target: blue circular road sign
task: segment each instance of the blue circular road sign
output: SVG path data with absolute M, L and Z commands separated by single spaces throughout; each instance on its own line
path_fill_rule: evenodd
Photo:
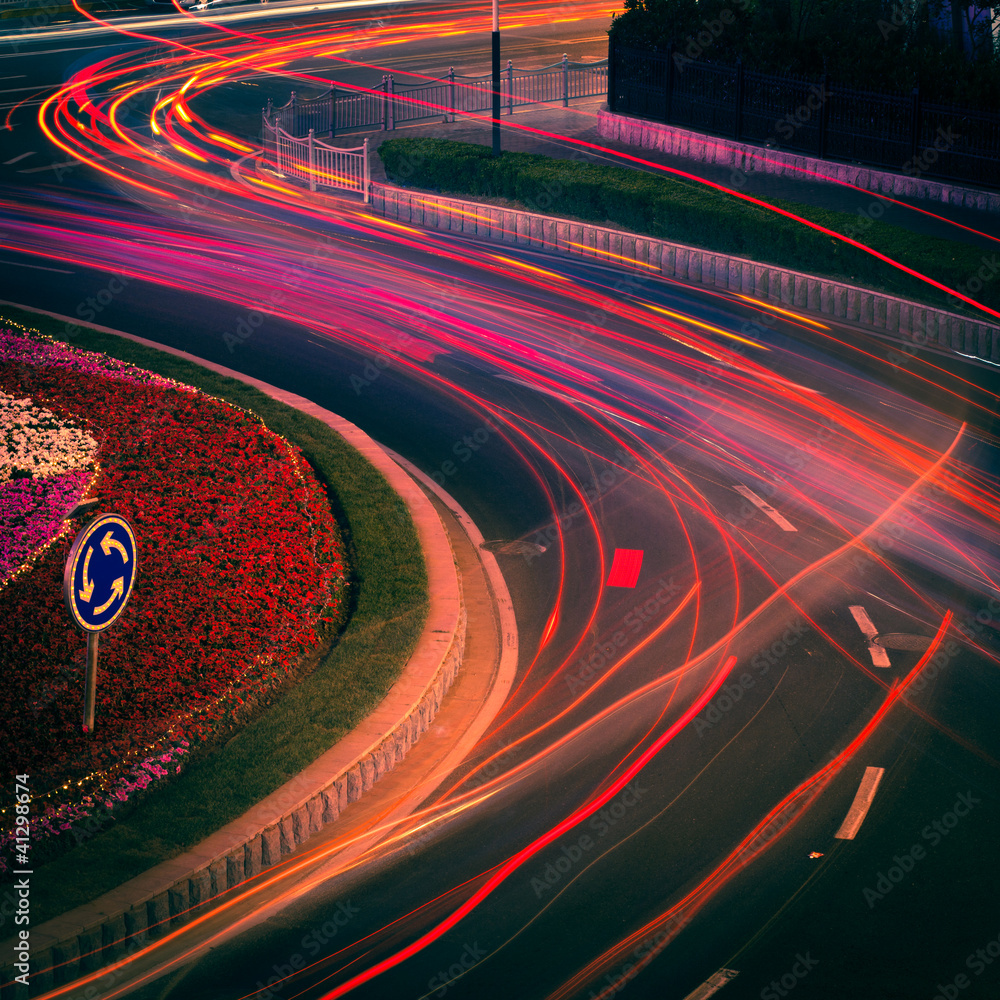
M 81 629 L 90 632 L 99 632 L 113 623 L 123 611 L 132 591 L 137 571 L 137 546 L 132 528 L 124 518 L 114 514 L 104 514 L 91 521 L 76 538 L 67 559 L 63 582 L 64 598 L 72 618 Z

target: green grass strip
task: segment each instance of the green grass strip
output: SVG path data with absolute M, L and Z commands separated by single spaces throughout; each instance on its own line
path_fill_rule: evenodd
M 967 310 L 958 300 L 856 248 L 785 217 L 691 182 L 628 167 L 613 167 L 511 151 L 494 158 L 490 147 L 439 139 L 401 138 L 384 141 L 378 151 L 390 180 L 450 195 L 503 200 L 517 207 L 616 228 L 859 285 L 989 320 L 982 312 Z M 917 234 L 907 229 L 854 215 L 783 200 L 768 202 L 857 241 L 952 288 L 966 285 L 989 257 L 982 249 L 962 242 Z M 975 298 L 993 308 L 1000 308 L 1000 283 L 987 283 Z
M 380 702 L 404 666 L 422 630 L 428 607 L 427 576 L 416 532 L 405 505 L 378 470 L 323 422 L 274 400 L 254 388 L 174 356 L 119 337 L 85 329 L 69 341 L 63 322 L 3 306 L 0 315 L 87 350 L 101 352 L 192 386 L 257 413 L 269 428 L 299 446 L 335 496 L 334 511 L 350 553 L 351 581 L 356 602 L 352 616 L 336 644 L 315 670 L 219 750 L 193 759 L 190 768 L 159 789 L 154 786 L 136 810 L 40 870 L 43 876 L 33 881 L 32 918 L 40 922 L 89 901 L 167 859 L 179 855 L 243 813 L 302 770 L 360 723 Z

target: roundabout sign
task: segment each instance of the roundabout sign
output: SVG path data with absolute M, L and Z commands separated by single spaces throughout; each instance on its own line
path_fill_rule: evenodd
M 106 514 L 95 519 L 76 538 L 69 554 L 64 575 L 64 597 L 72 618 L 81 629 L 88 632 L 99 632 L 113 623 L 123 611 L 130 596 L 136 577 L 136 544 L 134 534 L 126 519 L 114 514 Z
M 134 587 L 137 570 L 137 546 L 132 528 L 124 518 L 115 514 L 104 514 L 91 521 L 75 539 L 66 562 L 63 581 L 64 599 L 72 620 L 88 635 L 88 654 L 84 718 L 84 730 L 93 733 L 99 633 L 113 623 L 123 612 Z

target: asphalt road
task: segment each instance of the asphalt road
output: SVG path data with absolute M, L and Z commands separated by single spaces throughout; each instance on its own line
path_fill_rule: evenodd
M 686 997 L 722 969 L 738 973 L 720 985 L 724 997 L 931 997 L 948 986 L 964 996 L 994 996 L 1000 981 L 989 947 L 998 937 L 990 852 L 997 806 L 997 458 L 987 395 L 917 361 L 893 366 L 887 346 L 857 330 L 809 321 L 650 278 L 625 287 L 614 269 L 546 254 L 380 230 L 346 209 L 317 218 L 230 192 L 196 213 L 83 168 L 64 169 L 23 111 L 3 141 L 3 298 L 142 335 L 294 391 L 348 418 L 440 481 L 471 513 L 500 560 L 514 599 L 522 653 L 515 693 L 467 765 L 431 797 L 435 809 L 475 789 L 472 806 L 343 872 L 332 862 L 321 886 L 130 996 L 197 1000 L 325 996 L 358 974 L 422 945 L 351 994 L 368 997 Z M 79 46 L 2 59 L 27 87 L 56 84 L 85 54 Z M 855 840 L 836 838 L 867 767 L 884 769 L 872 805 Z M 421 942 L 514 857 L 520 861 L 462 920 L 425 945 Z M 890 664 L 878 666 L 853 608 L 865 608 Z M 642 552 L 637 579 L 615 575 L 615 552 Z M 423 41 L 436 69 L 470 52 Z M 524 53 L 541 61 L 553 50 L 546 42 Z M 642 761 L 621 790 L 614 780 Z

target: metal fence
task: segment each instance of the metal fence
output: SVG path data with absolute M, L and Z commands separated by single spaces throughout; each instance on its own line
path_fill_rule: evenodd
M 612 37 L 609 42 L 608 103 L 610 110 L 736 139 L 835 160 L 861 163 L 910 174 L 1000 188 L 1000 115 L 959 106 L 928 104 L 916 88 L 910 95 L 865 91 L 831 83 L 825 76 L 818 81 L 753 71 L 738 63 L 734 66 L 676 58 L 671 45 L 665 53 L 639 50 L 617 45 Z
M 311 99 L 301 99 L 293 92 L 288 103 L 278 109 L 269 105 L 264 111 L 264 120 L 292 135 L 303 136 L 310 130 L 331 135 L 352 129 L 375 128 L 390 130 L 401 124 L 445 116 L 454 122 L 456 114 L 492 111 L 492 79 L 455 75 L 453 67 L 446 78 L 398 87 L 392 75 L 384 75 L 380 84 L 370 88 L 347 87 L 334 81 L 327 92 Z M 509 115 L 516 106 L 561 102 L 565 108 L 572 99 L 602 96 L 608 92 L 608 60 L 591 63 L 571 63 L 565 54 L 560 63 L 536 71 L 516 70 L 510 60 L 501 75 L 501 102 Z
M 316 191 L 319 186 L 361 192 L 365 203 L 370 201 L 370 178 L 368 158 L 368 139 L 360 147 L 348 148 L 333 147 L 315 138 L 315 129 L 310 128 L 305 137 L 296 137 L 264 118 L 264 145 L 265 151 L 280 173 L 307 181 L 311 191 Z

